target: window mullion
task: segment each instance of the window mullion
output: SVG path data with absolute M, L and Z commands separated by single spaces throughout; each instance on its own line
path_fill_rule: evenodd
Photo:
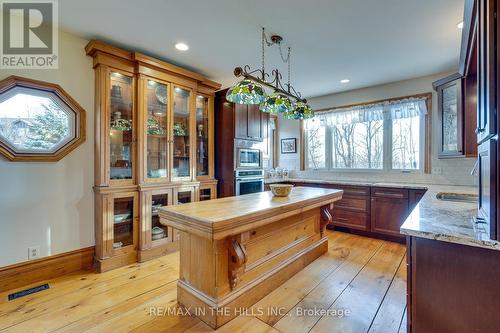
M 392 120 L 388 117 L 384 117 L 384 121 L 383 128 L 384 126 L 383 139 L 383 167 L 384 171 L 388 171 L 392 169 Z
M 333 165 L 332 164 L 332 144 L 333 146 L 332 139 L 332 135 L 331 126 L 326 126 L 325 129 L 325 167 L 327 170 L 331 170 Z

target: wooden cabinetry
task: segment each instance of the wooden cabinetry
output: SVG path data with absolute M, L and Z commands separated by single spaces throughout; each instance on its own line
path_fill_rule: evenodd
M 476 126 L 476 113 L 475 106 L 477 94 L 473 87 L 474 75 L 470 75 L 466 78 L 457 73 L 432 83 L 438 95 L 438 121 L 439 135 L 437 139 L 439 148 L 438 153 L 438 158 L 473 157 L 477 155 L 476 145 L 470 145 L 466 140 L 475 136 Z
M 244 105 L 232 103 L 226 100 L 227 89 L 216 93 L 215 98 L 214 126 L 215 148 L 215 177 L 218 181 L 217 194 L 220 197 L 235 196 L 235 184 L 234 173 L 237 166 L 237 160 L 236 156 L 238 148 L 257 149 L 262 152 L 261 156 L 269 158 L 269 145 L 267 141 L 269 125 L 269 114 L 261 112 L 257 105 Z M 262 165 L 263 169 L 268 166 Z
M 385 234 L 393 236 L 402 237 L 400 233 L 400 227 L 408 215 L 409 211 L 408 191 L 407 189 L 383 188 L 376 187 L 371 189 L 371 231 Z
M 264 137 L 265 132 L 263 126 L 263 119 L 262 121 L 263 113 L 259 109 L 259 105 L 248 105 L 234 104 L 235 120 L 235 138 L 250 140 L 262 141 Z
M 103 271 L 136 261 L 145 261 L 177 248 L 175 232 L 161 225 L 157 216 L 157 207 L 197 200 L 200 181 L 215 183 L 213 168 L 213 96 L 220 85 L 205 78 L 198 74 L 136 52 L 131 52 L 92 40 L 86 47 L 87 54 L 93 57 L 96 76 L 95 170 L 96 224 L 96 251 L 97 270 Z
M 325 184 L 305 182 L 292 182 L 295 186 L 316 187 L 320 187 L 336 189 L 341 189 L 344 191 L 342 199 L 336 202 L 332 211 L 333 220 L 332 225 L 336 227 L 346 228 L 352 230 L 358 230 L 369 236 L 388 236 L 392 240 L 403 240 L 404 236 L 400 234 L 400 228 L 409 214 L 418 203 L 425 193 L 425 189 L 412 188 L 408 189 L 388 187 L 357 186 L 353 185 L 337 184 Z
M 332 213 L 333 219 L 333 225 L 366 231 L 370 231 L 370 187 L 350 186 L 337 186 L 335 187 L 345 190 L 341 200 L 335 203 Z
M 407 280 L 408 310 L 407 314 L 408 332 L 417 333 L 423 332 L 430 333 L 452 332 L 457 333 L 482 332 L 497 332 L 500 325 L 500 317 L 497 312 L 500 307 L 500 285 L 497 280 L 500 275 L 500 253 L 496 250 L 487 249 L 435 240 L 425 239 L 417 237 L 408 237 L 407 244 L 407 255 L 408 267 Z

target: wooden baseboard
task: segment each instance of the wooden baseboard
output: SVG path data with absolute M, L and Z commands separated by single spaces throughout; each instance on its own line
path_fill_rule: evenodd
M 30 261 L 12 265 L 0 268 L 0 292 L 2 292 L 18 288 L 35 282 L 47 280 L 81 270 L 89 270 L 93 268 L 94 254 L 94 246 L 86 248 L 80 249 Z
M 97 272 L 101 273 L 105 272 L 137 262 L 137 251 L 133 250 L 133 251 L 128 252 L 118 255 L 117 255 L 104 259 L 95 258 L 96 268 Z
M 174 241 L 176 242 L 171 242 L 163 244 L 164 245 L 157 246 L 151 249 L 143 250 L 139 250 L 138 253 L 138 262 L 142 263 L 165 255 L 169 253 L 174 252 L 179 250 L 179 241 Z

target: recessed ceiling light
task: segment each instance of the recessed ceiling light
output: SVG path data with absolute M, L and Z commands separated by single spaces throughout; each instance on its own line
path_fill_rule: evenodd
M 344 79 L 340 80 L 340 83 L 348 83 L 351 81 L 348 79 Z
M 190 48 L 189 47 L 187 44 L 180 42 L 178 43 L 176 43 L 175 46 L 176 49 L 182 51 L 186 51 Z
M 458 29 L 463 29 L 464 23 L 463 21 L 462 21 L 458 23 L 457 26 Z

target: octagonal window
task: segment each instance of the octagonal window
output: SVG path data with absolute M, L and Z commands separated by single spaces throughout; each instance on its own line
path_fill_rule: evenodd
M 84 112 L 78 104 L 58 86 L 47 83 L 13 77 L 0 82 L 0 152 L 10 160 L 58 160 L 84 140 L 85 136 L 84 129 Z

